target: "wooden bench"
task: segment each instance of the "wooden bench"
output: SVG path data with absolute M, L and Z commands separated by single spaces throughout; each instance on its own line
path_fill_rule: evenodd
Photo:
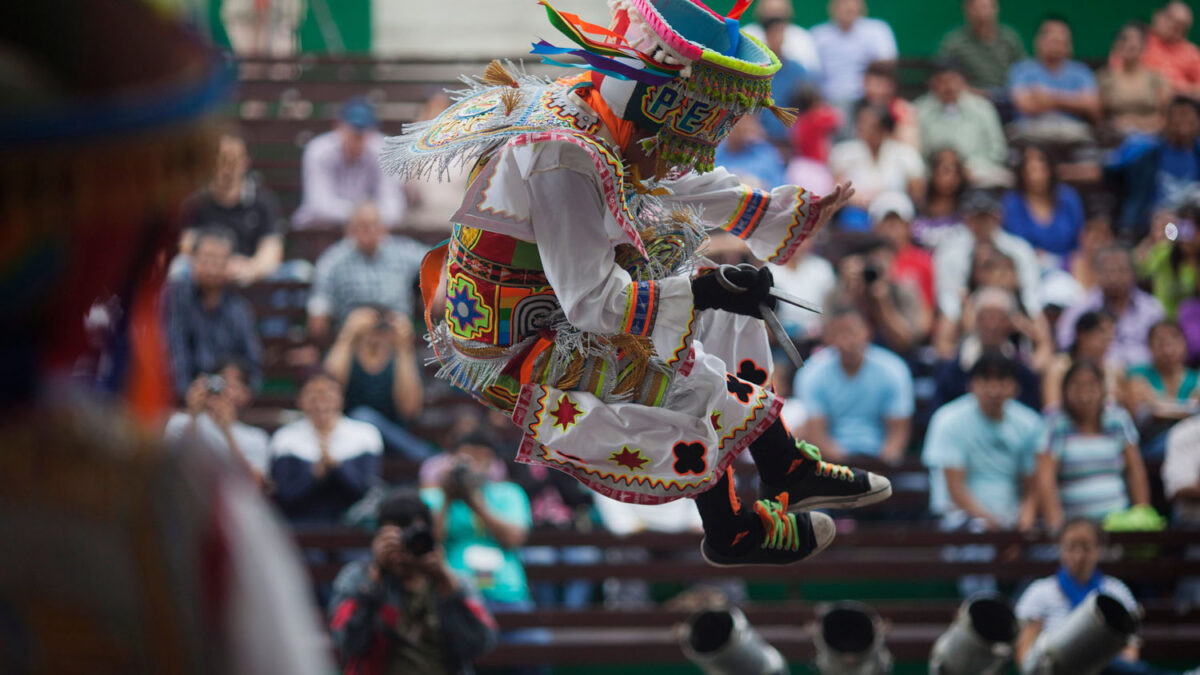
M 479 659 L 476 664 L 481 667 L 497 667 L 535 664 L 572 665 L 606 665 L 686 662 L 680 649 L 676 629 L 672 626 L 646 627 L 602 629 L 552 629 L 550 645 L 505 645 Z M 1143 658 L 1154 661 L 1173 660 L 1193 660 L 1197 658 L 1200 627 L 1193 625 L 1145 625 L 1140 632 Z M 897 662 L 926 660 L 934 643 L 947 629 L 946 623 L 904 623 L 891 626 L 884 642 Z M 815 655 L 812 627 L 792 624 L 776 625 L 756 625 L 755 629 L 792 664 L 811 661 Z
M 717 568 L 695 560 L 663 559 L 634 563 L 601 563 L 582 565 L 526 566 L 530 581 L 558 582 L 579 579 L 620 578 L 664 582 L 727 578 L 783 582 L 882 579 L 904 581 L 951 579 L 967 575 L 986 574 L 1008 581 L 1051 575 L 1058 563 L 1027 560 L 1023 551 L 1035 545 L 1050 543 L 1045 537 L 1028 537 L 1016 532 L 968 533 L 896 527 L 860 527 L 839 535 L 824 554 L 797 567 Z M 1183 559 L 1182 548 L 1195 542 L 1195 532 L 1169 530 L 1161 532 L 1113 533 L 1110 543 L 1125 557 L 1103 563 L 1106 572 L 1124 580 L 1153 582 L 1178 579 L 1186 575 L 1200 575 L 1200 561 Z M 640 533 L 622 538 L 605 532 L 535 531 L 525 546 L 594 546 L 602 548 L 632 547 L 665 552 L 698 551 L 699 534 Z M 370 547 L 370 534 L 344 529 L 299 531 L 296 538 L 302 548 L 332 551 Z M 1014 560 L 998 562 L 954 562 L 942 560 L 943 547 L 984 544 L 995 546 L 1002 553 L 1015 548 Z M 328 584 L 337 575 L 338 565 L 316 565 L 309 567 L 315 581 Z M 1153 557 L 1138 557 L 1152 552 Z

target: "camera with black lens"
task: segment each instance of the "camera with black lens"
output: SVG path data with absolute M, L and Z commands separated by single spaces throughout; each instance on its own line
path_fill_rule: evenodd
M 403 543 L 405 550 L 415 557 L 423 556 L 429 553 L 433 550 L 435 542 L 431 529 L 426 523 L 420 522 L 414 522 L 411 526 L 403 530 Z
M 451 488 L 460 493 L 468 493 L 480 487 L 483 481 L 483 477 L 471 470 L 469 466 L 465 463 L 460 462 L 454 465 L 450 470 L 448 474 L 448 482 Z
M 209 375 L 206 380 L 206 390 L 209 395 L 219 395 L 226 389 L 226 381 L 221 375 Z
M 862 277 L 865 284 L 871 285 L 880 279 L 883 275 L 881 268 L 877 265 L 873 264 L 868 264 L 863 268 Z

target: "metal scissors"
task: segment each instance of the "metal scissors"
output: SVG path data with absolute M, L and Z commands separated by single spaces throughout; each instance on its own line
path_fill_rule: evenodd
M 773 310 L 765 304 L 759 304 L 759 310 L 765 323 L 791 362 L 798 368 L 803 367 L 803 361 L 797 349 Z M 729 265 L 720 265 L 716 271 L 718 283 L 727 290 L 733 292 L 748 292 L 750 289 L 733 282 L 726 274 L 736 270 L 757 271 L 756 267 L 748 262 L 737 266 Z M 820 308 L 793 295 L 772 287 L 768 294 L 778 300 L 818 314 L 822 313 Z

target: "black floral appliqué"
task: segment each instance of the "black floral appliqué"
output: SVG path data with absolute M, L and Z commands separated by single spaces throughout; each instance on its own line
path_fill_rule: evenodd
M 745 359 L 740 362 L 737 377 L 742 380 L 761 386 L 766 384 L 768 376 L 768 371 L 759 367 L 752 359 Z
M 727 374 L 727 389 L 732 394 L 740 401 L 745 404 L 749 404 L 751 400 L 751 396 L 753 392 L 753 386 L 742 380 L 732 374 Z
M 703 475 L 707 472 L 707 463 L 705 458 L 706 450 L 704 444 L 699 442 L 687 443 L 680 442 L 674 445 L 673 452 L 675 459 L 673 467 L 675 472 L 679 475 L 686 475 L 690 474 Z

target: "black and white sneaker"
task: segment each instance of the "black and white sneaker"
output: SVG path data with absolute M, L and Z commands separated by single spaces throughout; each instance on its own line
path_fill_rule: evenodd
M 720 551 L 705 538 L 701 544 L 702 555 L 709 564 L 720 567 L 734 567 L 750 565 L 789 565 L 808 559 L 828 547 L 836 535 L 835 522 L 824 513 L 789 513 L 788 493 L 780 493 L 778 500 L 758 500 L 752 508 L 759 517 L 761 529 L 751 520 L 745 530 L 736 534 L 730 547 Z
M 846 509 L 862 507 L 881 502 L 892 495 L 890 480 L 877 474 L 822 460 L 819 449 L 814 445 L 797 439 L 796 446 L 799 455 L 782 479 L 768 483 L 764 478 L 760 492 L 761 497 L 771 499 L 785 492 L 793 497 L 788 510 L 794 512 L 816 509 Z

